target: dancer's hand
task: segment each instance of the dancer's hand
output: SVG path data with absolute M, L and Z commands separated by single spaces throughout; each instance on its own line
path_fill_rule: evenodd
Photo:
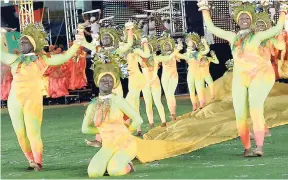
M 85 40 L 85 39 L 84 35 L 80 34 L 76 34 L 78 35 L 75 35 L 75 38 L 74 43 L 81 45 Z
M 208 0 L 198 0 L 198 3 L 197 4 L 199 8 L 198 10 L 200 11 L 205 10 L 209 10 L 209 4 Z
M 129 21 L 130 22 L 126 22 L 125 25 L 126 30 L 129 30 L 134 28 L 134 23 Z

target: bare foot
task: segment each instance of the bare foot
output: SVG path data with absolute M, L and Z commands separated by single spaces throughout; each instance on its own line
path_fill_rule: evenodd
M 154 128 L 154 123 L 150 123 L 152 124 L 149 124 L 149 126 L 151 129 Z
M 95 147 L 102 147 L 102 143 L 96 140 L 90 141 L 86 139 L 85 140 L 85 141 L 88 146 Z

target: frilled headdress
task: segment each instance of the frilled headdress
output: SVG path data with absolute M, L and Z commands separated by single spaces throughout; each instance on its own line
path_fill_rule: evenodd
M 98 64 L 94 69 L 94 81 L 96 86 L 99 87 L 99 83 L 101 78 L 102 77 L 108 74 L 112 76 L 114 80 L 114 84 L 113 89 L 114 89 L 119 86 L 120 80 L 120 68 L 116 65 L 118 64 L 111 63 L 107 63 L 105 64 Z
M 170 34 L 164 33 L 160 36 L 162 37 L 158 40 L 160 48 L 162 54 L 166 54 L 164 49 L 164 45 L 167 43 L 169 43 L 171 45 L 172 49 L 172 51 L 175 47 L 175 43 L 174 39 L 170 37 Z
M 240 16 L 245 13 L 248 14 L 251 19 L 251 21 L 254 21 L 255 15 L 255 9 L 256 5 L 255 3 L 251 3 L 246 0 L 242 1 L 236 0 L 229 0 L 229 2 L 232 8 L 232 15 L 235 22 L 238 23 Z
M 120 27 L 118 26 L 105 26 L 107 27 L 102 27 L 100 30 L 100 41 L 102 37 L 106 34 L 110 35 L 112 39 L 113 43 L 114 48 L 115 47 L 118 47 L 119 45 L 120 40 L 121 42 L 121 32 L 122 32 Z
M 22 37 L 27 37 L 32 45 L 33 45 L 35 53 L 40 52 L 43 50 L 44 46 L 47 46 L 48 44 L 47 40 L 47 35 L 44 28 L 42 24 L 38 23 L 33 23 L 35 24 L 26 24 L 23 28 L 22 33 Z
M 188 40 L 192 40 L 195 44 L 197 46 L 201 43 L 201 39 L 199 35 L 198 34 L 194 32 L 193 33 L 189 32 L 191 33 L 186 34 L 186 42 L 187 44 Z
M 148 36 L 148 43 L 151 53 L 152 54 L 156 53 L 156 52 L 158 49 L 158 38 L 155 36 Z
M 116 67 L 118 67 L 119 71 L 119 73 L 117 73 L 117 78 L 124 78 L 128 77 L 127 65 L 127 61 L 126 61 L 124 56 L 117 54 L 119 53 L 109 51 L 104 49 L 102 49 L 94 56 L 93 63 L 91 69 L 94 70 L 94 74 L 95 72 L 95 68 L 96 70 L 98 66 L 101 66 L 101 68 L 103 64 L 110 64 Z M 96 81 L 95 78 L 94 80 Z

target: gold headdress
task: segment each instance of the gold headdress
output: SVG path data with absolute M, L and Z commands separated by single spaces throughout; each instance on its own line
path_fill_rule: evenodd
M 117 78 L 121 78 L 119 77 L 125 78 L 128 76 L 127 65 L 127 61 L 126 61 L 124 56 L 120 55 L 119 54 L 115 52 L 111 52 L 107 50 L 103 49 L 102 49 L 94 56 L 93 63 L 91 69 L 94 70 L 94 74 L 95 72 L 95 68 L 96 70 L 98 66 L 102 67 L 104 63 L 105 64 L 110 64 L 116 67 L 118 67 L 119 71 L 119 73 L 117 73 Z M 95 81 L 96 84 L 96 79 L 94 79 Z
M 164 49 L 164 45 L 167 43 L 169 43 L 171 45 L 172 49 L 172 51 L 174 50 L 175 46 L 175 42 L 173 38 L 171 38 L 169 34 L 165 33 L 161 35 L 163 36 L 158 40 L 160 48 L 162 54 L 166 54 Z
M 229 0 L 229 2 L 232 7 L 232 15 L 235 22 L 238 23 L 239 17 L 240 19 L 241 14 L 245 14 L 244 13 L 248 14 L 251 19 L 251 23 L 253 20 L 254 22 L 255 10 L 256 5 L 254 3 L 244 2 L 237 0 Z
M 155 36 L 149 36 L 148 39 L 148 43 L 151 53 L 151 54 L 156 53 L 156 52 L 158 49 L 158 38 Z
M 42 24 L 38 23 L 33 23 L 35 24 L 28 24 L 24 26 L 22 33 L 22 37 L 27 37 L 33 46 L 36 53 L 39 52 L 40 52 L 43 50 L 44 46 L 48 45 L 48 43 L 46 39 L 47 37 L 47 35 L 44 28 Z
M 120 40 L 121 42 L 121 30 L 117 30 L 117 27 L 102 27 L 100 30 L 100 41 L 102 37 L 106 34 L 110 35 L 112 39 L 113 43 L 112 41 L 114 47 L 118 47 L 119 45 Z
M 190 31 L 190 33 L 186 35 L 186 42 L 187 44 L 188 40 L 192 40 L 195 44 L 197 46 L 201 43 L 201 39 L 199 35 L 198 34 L 193 32 L 192 34 Z
M 256 13 L 255 18 L 253 22 L 255 23 L 253 25 L 255 29 L 256 27 L 257 22 L 261 21 L 265 23 L 266 27 L 266 28 L 270 28 L 272 26 L 270 17 L 268 13 L 266 12 L 259 12 L 261 13 Z
M 116 65 L 118 64 L 111 63 L 108 63 L 104 64 L 98 64 L 94 69 L 94 81 L 96 86 L 99 87 L 99 84 L 101 77 L 108 74 L 112 76 L 114 80 L 114 84 L 113 89 L 114 89 L 119 85 L 120 81 L 120 68 Z

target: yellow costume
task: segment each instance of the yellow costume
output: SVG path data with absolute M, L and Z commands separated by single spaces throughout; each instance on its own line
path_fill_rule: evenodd
M 151 58 L 147 59 L 141 59 L 141 66 L 143 74 L 145 77 L 146 82 L 148 82 L 142 91 L 146 107 L 146 111 L 150 127 L 154 127 L 153 106 L 152 108 L 153 103 L 152 98 L 153 97 L 154 102 L 159 113 L 162 124 L 162 126 L 166 126 L 166 120 L 165 113 L 163 105 L 161 101 L 162 92 L 160 80 L 157 74 L 158 70 L 158 64 L 154 63 L 153 57 L 156 56 L 157 46 L 157 38 L 155 37 L 150 37 L 148 40 L 150 51 L 153 55 Z M 149 63 L 153 64 L 150 67 Z M 149 62 L 146 61 L 151 61 Z
M 202 11 L 204 20 L 208 30 L 217 36 L 226 40 L 230 43 L 235 65 L 233 73 L 233 103 L 236 115 L 236 120 L 240 136 L 245 150 L 244 153 L 248 157 L 251 151 L 251 146 L 247 121 L 248 109 L 250 110 L 250 114 L 252 117 L 254 134 L 257 147 L 255 151 L 255 155 L 262 156 L 263 154 L 262 146 L 263 148 L 265 129 L 264 131 L 265 123 L 263 108 L 265 100 L 272 88 L 275 81 L 275 74 L 269 58 L 268 62 L 266 57 L 262 57 L 260 53 L 259 48 L 264 40 L 269 39 L 279 33 L 283 28 L 285 20 L 285 6 L 281 5 L 281 10 L 279 19 L 277 25 L 265 31 L 255 33 L 251 31 L 251 24 L 253 24 L 255 11 L 254 7 L 248 3 L 234 2 L 233 11 L 233 16 L 235 21 L 244 28 L 236 34 L 233 32 L 223 30 L 214 26 L 209 13 L 208 1 L 205 0 L 198 3 Z
M 27 170 L 32 170 L 34 169 L 38 171 L 42 170 L 42 161 L 43 145 L 41 135 L 41 129 L 43 114 L 43 87 L 44 89 L 43 76 L 49 65 L 59 65 L 63 64 L 71 58 L 77 51 L 80 46 L 75 43 L 66 53 L 59 55 L 51 55 L 51 57 L 44 56 L 41 52 L 45 44 L 47 43 L 45 39 L 46 35 L 44 28 L 41 24 L 28 24 L 23 30 L 21 40 L 20 38 L 21 47 L 28 47 L 32 46 L 31 53 L 18 55 L 1 52 L 1 63 L 11 66 L 11 70 L 13 77 L 12 85 L 8 99 L 8 109 L 12 124 L 21 148 L 30 164 Z
M 175 46 L 175 44 L 174 39 L 166 35 L 164 35 L 159 41 L 161 52 L 162 55 L 154 56 L 154 60 L 157 65 L 160 61 L 161 62 L 163 67 L 161 81 L 162 85 L 166 98 L 169 111 L 172 118 L 172 120 L 176 120 L 176 104 L 175 93 L 178 83 L 178 76 L 176 60 L 176 52 L 180 52 L 178 50 L 174 50 Z
M 214 81 L 216 101 L 212 99 L 208 88 L 206 88 L 204 92 L 207 99 L 207 105 L 201 110 L 185 114 L 177 118 L 176 122 L 167 123 L 167 128 L 157 127 L 151 130 L 144 135 L 144 140 L 138 140 L 138 147 L 137 158 L 143 163 L 169 158 L 188 153 L 202 148 L 238 137 L 238 132 L 235 120 L 235 116 L 232 99 L 232 84 L 233 72 L 227 72 L 224 76 Z M 276 83 L 275 84 L 268 97 L 265 103 L 264 109 L 265 111 L 266 123 L 269 128 L 276 127 L 282 125 L 288 124 L 288 114 L 287 110 L 288 102 L 288 84 Z M 249 127 L 253 126 L 249 117 L 248 122 Z M 145 147 L 154 147 L 152 148 L 147 148 Z M 152 141 L 146 141 L 148 140 L 154 140 Z
M 118 176 L 126 174 L 130 172 L 132 167 L 128 164 L 135 158 L 137 151 L 137 142 L 134 136 L 131 135 L 131 132 L 137 129 L 141 125 L 143 121 L 138 112 L 137 112 L 121 97 L 114 94 L 110 94 L 105 96 L 101 96 L 91 101 L 86 111 L 82 126 L 82 132 L 86 134 L 100 134 L 102 138 L 102 146 L 101 148 L 92 159 L 88 167 L 88 173 L 89 177 L 99 177 L 103 176 L 106 170 L 110 176 Z M 101 78 L 108 74 L 114 79 L 114 88 L 118 87 L 119 80 L 120 68 L 112 64 L 99 64 L 95 67 L 94 76 L 95 83 L 98 87 Z M 126 127 L 123 120 L 123 113 L 124 113 L 133 120 L 129 128 Z
M 197 110 L 198 108 L 198 102 L 196 97 L 195 90 L 196 90 L 199 98 L 200 104 L 200 108 L 203 108 L 205 104 L 204 87 L 204 80 L 205 70 L 207 69 L 200 68 L 201 66 L 201 60 L 207 57 L 204 56 L 209 52 L 210 49 L 207 43 L 204 38 L 201 40 L 198 34 L 194 33 L 189 33 L 186 38 L 186 42 L 188 45 L 186 54 L 182 54 L 178 53 L 177 56 L 178 58 L 186 60 L 189 66 L 188 68 L 187 81 L 188 86 L 190 94 L 190 97 L 193 108 L 193 110 Z M 209 69 L 209 65 L 208 67 L 208 72 L 210 76 Z M 199 52 L 198 52 L 194 49 L 197 48 Z

